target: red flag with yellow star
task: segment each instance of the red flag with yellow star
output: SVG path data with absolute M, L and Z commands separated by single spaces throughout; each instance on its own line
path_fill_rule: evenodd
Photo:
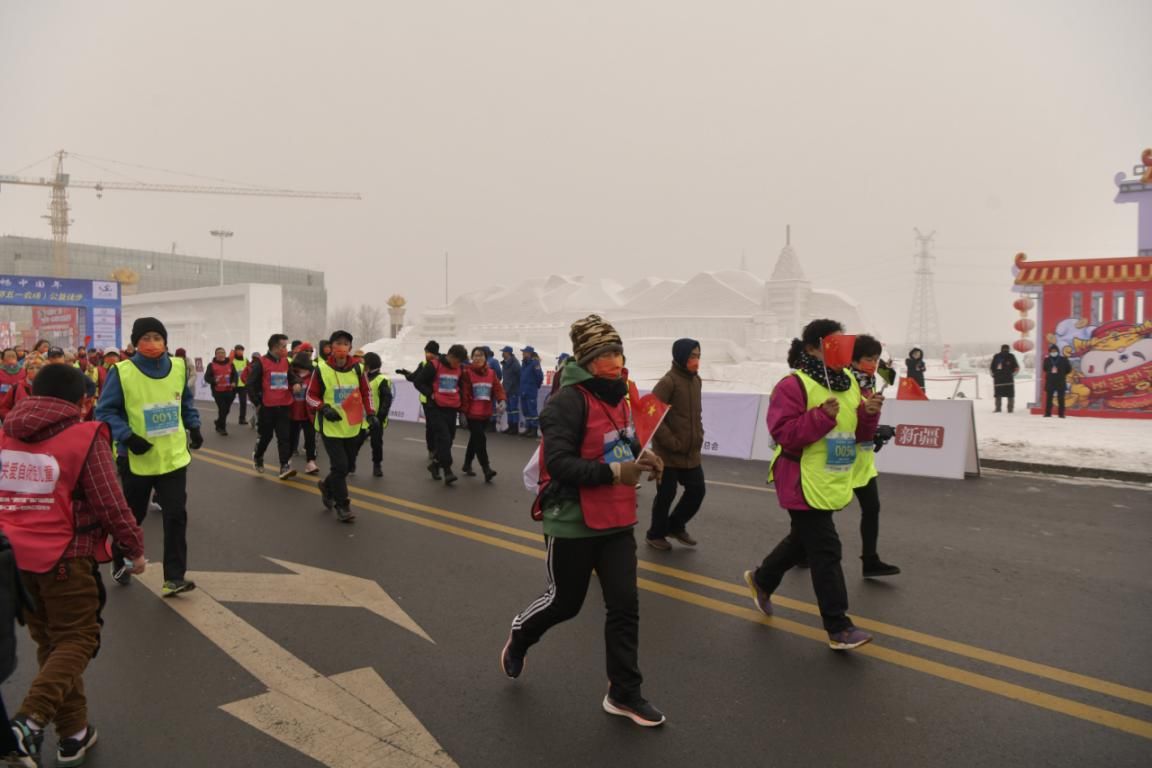
M 633 410 L 633 419 L 635 424 L 637 439 L 643 448 L 648 448 L 653 437 L 666 415 L 670 406 L 659 400 L 655 395 L 650 393 L 639 399 Z

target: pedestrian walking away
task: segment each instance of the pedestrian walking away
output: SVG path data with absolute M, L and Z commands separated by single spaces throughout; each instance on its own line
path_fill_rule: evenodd
M 235 388 L 239 405 L 239 425 L 243 426 L 247 425 L 247 405 L 248 401 L 247 378 L 247 372 L 248 362 L 245 357 L 245 347 L 240 344 L 236 344 L 231 355 L 231 361 L 237 375 Z
M 307 391 L 313 371 L 313 365 L 310 350 L 299 350 L 292 360 L 291 367 L 295 382 L 292 385 L 293 400 L 290 410 L 291 421 L 290 434 L 290 451 L 295 454 L 295 447 L 299 445 L 300 437 L 303 436 L 306 463 L 304 473 L 310 475 L 318 474 L 319 468 L 316 463 L 317 455 L 317 445 L 315 425 L 315 414 L 307 405 Z
M 472 465 L 473 459 L 478 459 L 486 483 L 490 483 L 497 473 L 491 466 L 487 449 L 487 427 L 494 412 L 505 406 L 505 394 L 501 383 L 494 370 L 490 368 L 484 348 L 475 346 L 471 354 L 471 366 L 465 369 L 461 377 L 461 410 L 466 417 L 469 430 L 469 437 L 462 469 L 464 476 L 475 476 Z
M 533 516 L 542 519 L 547 550 L 548 589 L 516 616 L 499 660 L 504 673 L 513 679 L 522 675 L 528 650 L 553 626 L 576 616 L 583 605 L 593 571 L 597 574 L 606 609 L 604 635 L 609 688 L 601 704 L 603 711 L 628 718 L 640 726 L 660 726 L 666 717 L 643 697 L 639 662 L 639 611 L 636 546 L 633 529 L 636 524 L 636 484 L 646 470 L 650 480 L 658 477 L 663 465 L 658 455 L 648 450 L 639 458 L 625 382 L 622 377 L 622 341 L 615 329 L 598 315 L 590 315 L 572 324 L 570 332 L 575 362 L 564 367 L 557 395 L 550 399 L 541 416 L 543 459 L 541 463 L 542 493 Z
M 371 409 L 377 418 L 375 428 L 369 423 L 366 431 L 362 432 L 361 439 L 367 434 L 370 443 L 374 477 L 383 477 L 383 436 L 388 424 L 388 418 L 394 397 L 394 392 L 390 378 L 381 372 L 382 360 L 376 352 L 369 352 L 364 355 L 363 362 L 367 379 L 371 402 Z
M 199 415 L 180 359 L 167 355 L 167 330 L 157 318 L 146 317 L 135 320 L 130 336 L 136 354 L 116 365 L 109 375 L 95 411 L 96 418 L 108 424 L 113 438 L 125 448 L 124 494 L 137 522 L 143 522 L 154 492 L 163 518 L 164 581 L 161 594 L 168 597 L 193 589 L 195 584 L 185 578 L 187 567 L 187 467 L 191 460 L 189 449 L 196 450 L 203 445 Z M 131 564 L 129 554 L 114 548 L 114 578 L 122 584 L 130 580 Z
M 236 387 L 239 379 L 239 375 L 232 361 L 228 359 L 224 348 L 218 346 L 215 350 L 213 359 L 206 368 L 204 379 L 211 389 L 218 411 L 218 415 L 214 425 L 216 433 L 223 436 L 227 436 L 227 419 L 236 396 Z
M 543 384 L 544 377 L 539 358 L 531 345 L 520 350 L 523 356 L 520 369 L 520 410 L 525 426 L 524 437 L 535 438 L 539 435 L 538 403 L 539 391 Z
M 990 362 L 990 371 L 993 379 L 995 407 L 994 412 L 998 413 L 1002 412 L 1002 400 L 1007 399 L 1007 412 L 1011 414 L 1014 410 L 1015 386 L 1015 378 L 1019 370 L 1019 365 L 1015 356 L 1011 353 L 1009 345 L 1004 344 Z
M 417 371 L 413 383 L 417 390 L 427 397 L 426 412 L 433 439 L 434 463 L 428 466 L 433 478 L 437 478 L 438 471 L 442 471 L 445 485 L 450 486 L 458 480 L 452 469 L 453 461 L 451 453 L 461 406 L 460 379 L 463 372 L 463 365 L 469 357 L 467 351 L 461 344 L 454 344 L 449 349 L 447 355 L 439 357 Z
M 288 337 L 280 332 L 269 337 L 267 353 L 254 359 L 248 369 L 248 383 L 249 397 L 256 411 L 258 438 L 253 454 L 253 467 L 258 472 L 263 473 L 265 452 L 272 440 L 276 439 L 279 464 L 279 478 L 285 480 L 295 476 L 296 472 L 292 467 L 290 445 L 291 415 L 293 399 L 292 386 L 296 383 L 287 354 Z
M 100 421 L 80 422 L 80 407 L 87 393 L 87 379 L 78 368 L 50 365 L 35 380 L 32 396 L 14 408 L 0 433 L 0 459 L 6 471 L 0 477 L 0 528 L 7 532 L 23 586 L 30 600 L 23 617 L 36 647 L 38 671 L 10 727 L 16 744 L 8 743 L 5 758 L 8 765 L 36 766 L 47 726 L 54 725 L 58 735 L 57 766 L 80 766 L 97 742 L 97 730 L 89 716 L 83 674 L 100 647 L 104 591 L 98 564 L 112 559 L 107 537 L 112 536 L 134 574 L 145 572 L 143 536 L 116 479 L 108 426 Z M 59 470 L 48 477 L 36 471 L 50 465 Z
M 515 356 L 513 347 L 506 346 L 501 349 L 502 361 L 502 384 L 504 388 L 507 400 L 507 427 L 504 432 L 513 435 L 519 434 L 520 411 L 520 400 L 521 365 Z
M 1053 399 L 1057 401 L 1059 418 L 1065 418 L 1065 401 L 1067 386 L 1067 377 L 1071 371 L 1071 365 L 1067 357 L 1061 354 L 1057 345 L 1053 344 L 1048 347 L 1048 355 L 1043 362 L 1043 366 L 1045 389 L 1045 408 L 1044 417 L 1047 418 L 1052 416 Z
M 353 337 L 348 331 L 338 330 L 330 338 L 331 357 L 318 361 L 307 391 L 307 405 L 316 412 L 315 428 L 321 439 L 329 459 L 329 474 L 318 483 L 325 509 L 335 510 L 338 522 L 351 523 L 356 519 L 351 510 L 347 481 L 349 470 L 356 465 L 357 454 L 362 443 L 361 433 L 365 419 L 373 426 L 377 421 L 373 411 L 371 397 L 362 365 L 350 356 Z
M 759 611 L 772 615 L 771 597 L 786 572 L 806 556 L 824 628 L 834 651 L 852 649 L 871 641 L 871 635 L 855 627 L 847 614 L 848 600 L 841 564 L 841 544 L 832 516 L 853 498 L 853 472 L 857 444 L 874 439 L 883 395 L 863 396 L 854 376 L 840 364 L 825 366 L 825 345 L 836 346 L 835 337 L 843 334 L 841 323 L 831 319 L 812 320 L 803 330 L 801 338 L 793 339 L 787 361 L 793 372 L 777 383 L 770 398 L 767 419 L 768 431 L 777 445 L 769 476 L 775 483 L 777 500 L 790 516 L 790 531 L 754 570 L 745 571 L 744 577 Z M 851 359 L 850 348 L 844 362 Z
M 878 543 L 880 503 L 878 485 L 878 472 L 875 465 L 875 452 L 883 447 L 884 441 L 877 431 L 875 439 L 857 443 L 855 462 L 853 466 L 853 492 L 861 508 L 860 531 L 862 546 L 861 556 L 863 577 L 868 578 L 897 575 L 901 572 L 899 567 L 885 562 L 879 557 L 877 549 Z M 862 397 L 868 398 L 877 392 L 877 372 L 883 345 L 871 335 L 862 334 L 857 336 L 854 346 L 851 371 L 860 389 Z
M 673 364 L 652 391 L 660 401 L 670 406 L 663 422 L 653 437 L 653 446 L 664 463 L 664 470 L 652 506 L 650 527 L 646 535 L 646 543 L 652 548 L 663 551 L 671 550 L 670 537 L 687 546 L 695 546 L 698 542 L 687 532 L 687 526 L 700 509 L 706 490 L 701 458 L 703 435 L 701 396 L 702 385 L 698 372 L 701 354 L 700 343 L 693 339 L 683 338 L 674 342 L 672 349 Z M 668 514 L 680 484 L 685 490 L 675 510 Z
M 434 446 L 433 427 L 428 415 L 428 403 L 429 395 L 417 388 L 418 395 L 424 417 L 425 431 L 425 441 L 427 453 L 427 467 L 434 479 L 439 480 L 440 476 L 439 466 L 436 461 Z M 437 341 L 429 340 L 424 347 L 424 359 L 417 367 L 415 371 L 404 369 L 396 369 L 395 373 L 404 376 L 406 380 L 413 383 L 424 367 L 431 364 L 433 360 L 438 359 L 440 347 Z

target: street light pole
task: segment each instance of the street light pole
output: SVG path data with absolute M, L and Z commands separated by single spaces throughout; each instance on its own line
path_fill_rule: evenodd
M 211 235 L 220 239 L 219 281 L 220 286 L 224 286 L 224 239 L 231 238 L 234 234 L 232 231 L 221 229 L 210 231 Z

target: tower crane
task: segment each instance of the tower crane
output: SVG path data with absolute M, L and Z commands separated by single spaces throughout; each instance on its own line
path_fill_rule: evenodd
M 132 191 L 299 198 L 350 200 L 361 200 L 360 193 L 312 191 L 236 185 L 206 186 L 138 182 L 132 181 L 73 180 L 64 170 L 64 161 L 68 154 L 64 149 L 54 153 L 53 176 L 34 178 L 0 174 L 0 188 L 5 184 L 46 187 L 51 189 L 48 219 L 53 233 L 53 265 L 55 277 L 68 277 L 70 268 L 67 248 L 70 210 L 67 191 L 70 187 L 95 190 L 99 199 L 105 191 Z

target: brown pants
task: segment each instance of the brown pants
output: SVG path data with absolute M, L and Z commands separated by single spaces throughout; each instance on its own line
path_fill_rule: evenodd
M 46 726 L 53 722 L 61 738 L 72 736 L 88 726 L 88 714 L 82 674 L 100 647 L 101 616 L 105 595 L 97 564 L 92 557 L 62 560 L 57 568 L 43 575 L 21 571 L 22 581 L 32 598 L 35 608 L 25 612 L 26 623 L 37 648 L 39 670 L 18 713 Z

